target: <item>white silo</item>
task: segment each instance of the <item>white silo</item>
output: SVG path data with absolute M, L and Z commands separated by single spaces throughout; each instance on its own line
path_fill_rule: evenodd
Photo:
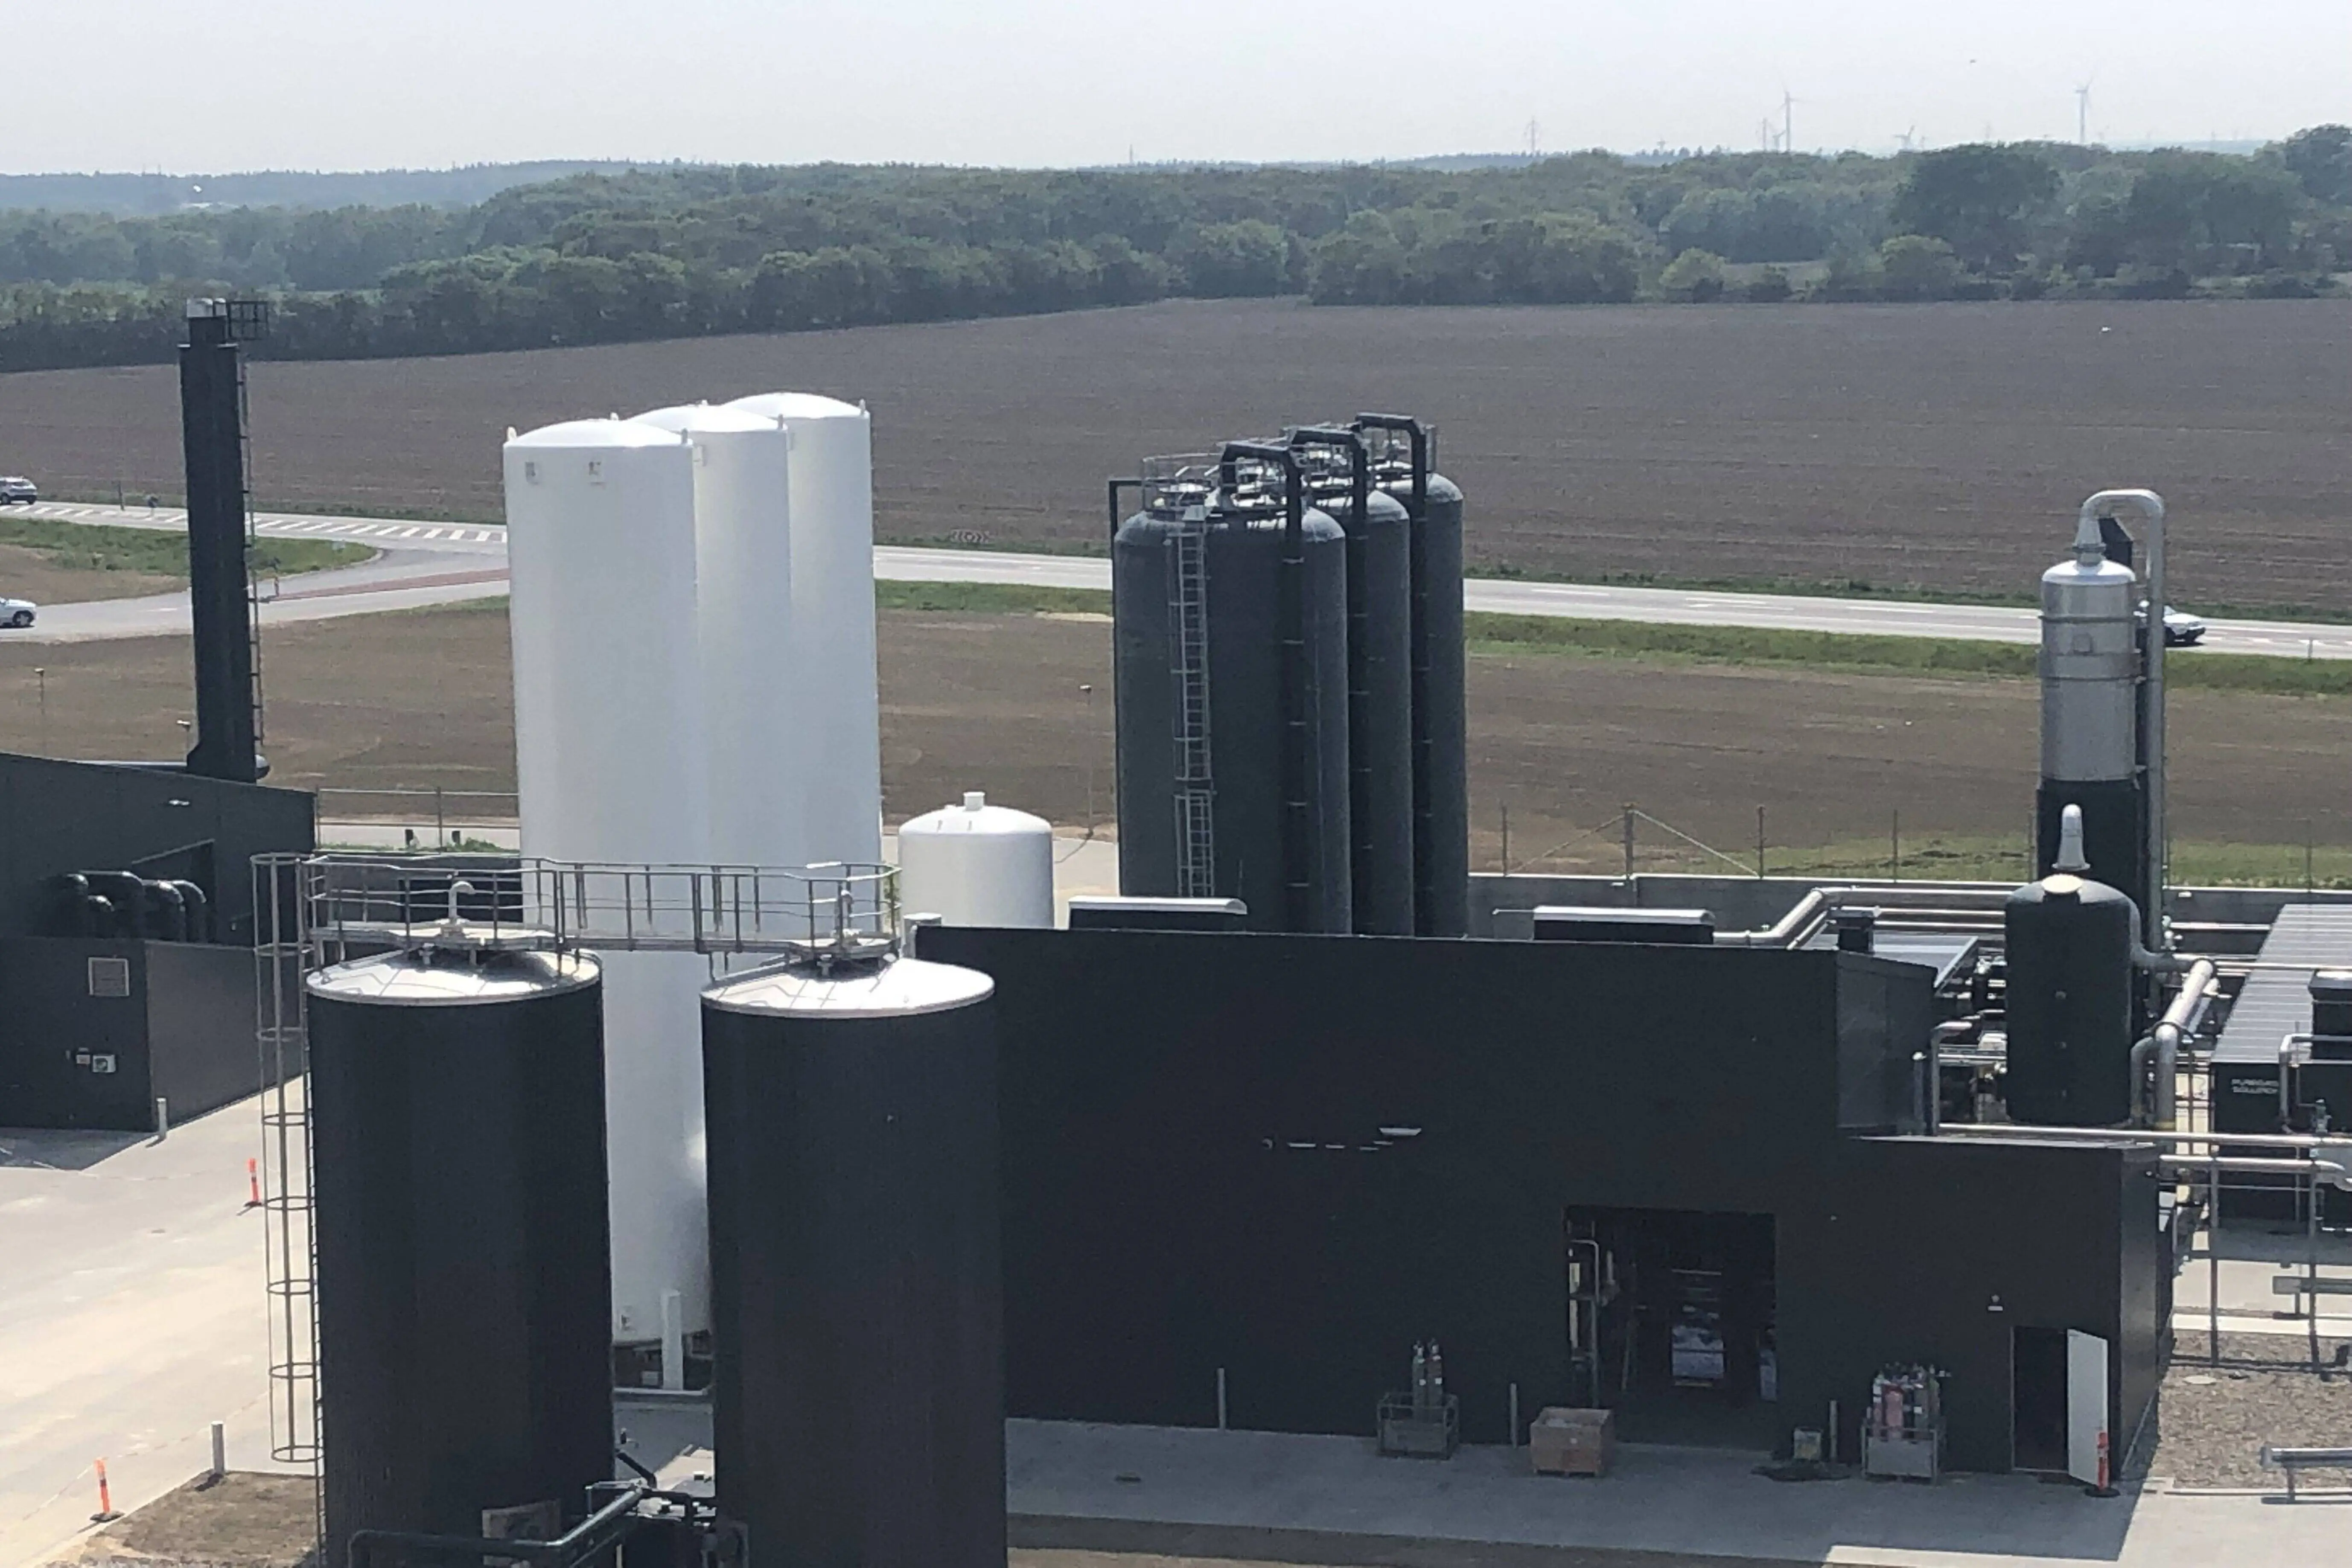
M 668 864 L 707 861 L 709 795 L 698 618 L 693 450 L 682 437 L 645 424 L 608 419 L 562 423 L 508 439 L 504 454 L 521 847 L 524 856 L 572 861 Z M 709 977 L 707 961 L 694 953 L 615 952 L 605 958 L 604 1002 L 614 1340 L 647 1343 L 663 1338 L 665 1296 L 676 1291 L 681 1332 L 696 1333 L 709 1325 L 698 994 Z
M 730 407 L 777 419 L 790 437 L 793 678 L 799 685 L 807 749 L 805 850 L 811 861 L 879 862 L 881 795 L 873 570 L 872 472 L 869 416 L 864 408 L 815 395 L 774 393 L 737 399 Z
M 937 914 L 949 925 L 1050 928 L 1055 924 L 1052 829 L 1046 820 L 1019 810 L 988 805 L 982 792 L 967 792 L 961 802 L 908 820 L 898 832 L 900 907 L 909 913 Z
M 799 867 L 813 858 L 804 848 L 806 807 L 804 776 L 811 762 L 800 716 L 803 683 L 794 646 L 789 502 L 790 437 L 773 416 L 699 403 L 659 409 L 635 416 L 636 422 L 683 434 L 694 449 L 698 634 L 708 725 L 709 843 L 698 858 L 730 866 Z M 802 900 L 778 884 L 777 898 L 798 907 Z

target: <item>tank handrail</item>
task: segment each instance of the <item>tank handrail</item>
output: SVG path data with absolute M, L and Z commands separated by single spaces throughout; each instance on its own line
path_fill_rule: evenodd
M 354 1531 L 346 1548 L 349 1568 L 370 1568 L 377 1546 L 406 1548 L 409 1552 L 461 1562 L 494 1556 L 539 1563 L 558 1563 L 585 1559 L 611 1543 L 601 1538 L 632 1513 L 654 1490 L 640 1482 L 621 1483 L 617 1495 L 560 1536 L 551 1540 L 499 1539 L 372 1529 Z
M 1351 428 L 1358 431 L 1374 428 L 1407 434 L 1410 446 L 1412 471 L 1412 510 L 1416 521 L 1420 519 L 1427 502 L 1428 482 L 1432 468 L 1430 435 L 1417 417 L 1373 413 L 1359 413 L 1351 423 Z

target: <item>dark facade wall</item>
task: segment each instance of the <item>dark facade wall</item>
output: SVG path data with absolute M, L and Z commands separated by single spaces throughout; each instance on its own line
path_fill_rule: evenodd
M 224 782 L 188 774 L 52 760 L 0 752 L 0 936 L 41 934 L 47 930 L 54 900 L 45 885 L 49 878 L 68 871 L 136 869 L 144 861 L 173 858 L 156 868 L 160 874 L 192 874 L 213 900 L 216 939 L 227 945 L 251 946 L 252 856 L 268 851 L 306 851 L 313 847 L 312 798 L 308 793 Z
M 1469 1441 L 1503 1441 L 1511 1384 L 1525 1413 L 1570 1397 L 1561 1237 L 1566 1207 L 1692 1210 L 1773 1215 L 1784 1423 L 1817 1424 L 1835 1397 L 1851 1423 L 1885 1361 L 1947 1358 L 1956 1375 L 1955 1461 L 1989 1469 L 2008 1465 L 2007 1332 L 1985 1328 L 1987 1289 L 2000 1290 L 2053 1324 L 2119 1333 L 2118 1176 L 2113 1153 L 1852 1137 L 1840 1127 L 1889 1121 L 1907 1133 L 1908 1063 L 1924 1044 L 1927 973 L 1865 955 L 1725 948 L 945 928 L 926 933 L 926 954 L 995 976 L 1002 1040 L 1008 1412 L 1023 1416 L 1182 1425 L 1214 1421 L 1216 1369 L 1226 1368 L 1231 1420 L 1256 1429 L 1363 1433 L 1379 1394 L 1403 1386 L 1412 1342 L 1438 1338 Z
M 147 943 L 134 940 L 0 937 L 0 1125 L 147 1131 L 152 1127 L 152 1108 L 148 1085 Z M 130 963 L 128 996 L 91 997 L 88 962 L 92 958 L 121 958 Z M 91 1058 L 112 1057 L 112 1073 L 95 1072 Z
M 173 1122 L 199 1115 L 258 1091 L 264 1085 L 257 1037 L 255 957 L 246 949 L 187 943 L 149 942 L 146 947 L 148 1046 L 151 1095 L 167 1098 Z
M 165 1098 L 175 1124 L 219 1108 L 263 1088 L 256 1036 L 253 954 L 245 949 L 134 940 L 0 936 L 0 1125 L 147 1131 L 153 1126 L 153 1098 Z M 129 963 L 130 994 L 122 997 L 91 995 L 89 963 L 91 957 L 120 957 Z M 112 1056 L 115 1071 L 95 1073 L 89 1058 Z
M 1841 1453 L 1858 1453 L 1860 1409 L 1872 1376 L 1886 1363 L 1927 1362 L 1945 1370 L 1950 1463 L 1957 1468 L 2005 1471 L 2011 1464 L 2011 1331 L 2017 1327 L 2082 1330 L 2109 1341 L 2111 1426 L 2118 1457 L 2154 1394 L 2156 1345 L 2163 1326 L 2155 1314 L 2155 1189 L 2150 1159 L 2120 1150 L 1955 1140 L 1855 1140 L 1844 1146 L 1838 1179 L 1819 1205 L 1782 1214 L 1780 1226 L 1781 1402 L 1785 1425 L 1822 1425 L 1831 1399 L 1840 1401 Z

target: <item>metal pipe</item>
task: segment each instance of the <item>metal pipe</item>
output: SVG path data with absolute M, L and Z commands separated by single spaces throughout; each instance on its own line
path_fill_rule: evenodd
M 1107 507 L 1108 518 L 1109 536 L 1114 539 L 1122 522 L 1119 498 L 1123 490 L 1131 488 L 1138 491 L 1140 501 L 1145 482 L 1139 478 L 1113 478 L 1107 480 Z
M 1430 437 L 1423 426 L 1414 417 L 1363 412 L 1356 416 L 1349 427 L 1356 431 L 1375 428 L 1404 433 L 1408 437 L 1411 460 L 1411 508 L 1414 520 L 1418 521 L 1425 510 L 1429 479 L 1432 470 Z
M 2252 1156 L 2209 1156 L 2160 1153 L 2158 1158 L 2161 1169 L 2181 1173 L 2212 1170 L 2246 1173 L 2293 1174 L 2317 1178 L 2336 1186 L 2352 1189 L 2352 1168 L 2339 1162 L 2325 1160 L 2296 1160 Z
M 1717 932 L 1717 945 L 1787 948 L 1800 946 L 1817 933 L 1833 908 L 1865 907 L 1910 912 L 1931 910 L 1958 915 L 1988 912 L 2004 905 L 2011 893 L 2006 889 L 1875 886 L 1814 887 L 1772 926 L 1751 931 Z
M 2084 500 L 2077 522 L 2095 528 L 2101 517 L 2111 517 L 2119 506 L 2138 510 L 2146 523 L 2147 608 L 2141 629 L 2144 676 L 2140 709 L 2146 756 L 2147 853 L 2150 888 L 2147 910 L 2143 911 L 2143 941 L 2150 950 L 2165 947 L 2162 915 L 2167 884 L 2165 805 L 2165 742 L 2163 663 L 2165 646 L 2163 620 L 2166 597 L 2165 505 L 2157 492 L 2142 489 L 2101 490 Z
M 2297 1036 L 2290 1034 L 2283 1037 L 2278 1047 L 2278 1122 L 2283 1132 L 2291 1128 L 2294 1100 L 2294 1047 L 2300 1042 Z
M 486 1538 L 370 1529 L 353 1531 L 347 1549 L 349 1568 L 369 1568 L 378 1546 L 399 1546 L 429 1556 L 460 1559 L 496 1557 L 541 1563 L 558 1561 L 627 1517 L 653 1491 L 642 1483 L 624 1483 L 614 1498 L 559 1537 L 544 1541 L 519 1539 L 490 1541 Z
M 2116 1144 L 2204 1145 L 2331 1152 L 2352 1161 L 2352 1134 L 2273 1133 L 2084 1127 L 1990 1123 L 1957 1123 L 1945 1125 L 1944 1133 L 1969 1136 L 2030 1140 L 2076 1144 Z
M 2147 1125 L 2155 1130 L 2172 1131 L 2177 1118 L 2177 1079 L 2179 1050 L 2184 1038 L 2193 1034 L 2211 1000 L 2216 967 L 2210 959 L 2198 959 L 2189 965 L 2187 978 L 2161 1019 L 2131 1050 L 2131 1074 L 2136 1090 L 2147 1081 L 2152 1058 L 2154 1079 L 2149 1086 L 2145 1108 Z

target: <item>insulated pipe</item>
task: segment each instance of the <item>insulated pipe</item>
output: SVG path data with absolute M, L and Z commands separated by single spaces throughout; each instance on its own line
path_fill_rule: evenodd
M 2147 1124 L 2157 1131 L 2174 1131 L 2177 1113 L 2176 1103 L 2179 1053 L 2183 1039 L 2195 1030 L 2210 1001 L 2217 968 L 2210 959 L 2199 959 L 2190 965 L 2181 988 L 2159 1022 L 2131 1049 L 2130 1068 L 2135 1088 L 2147 1081 L 2152 1057 L 2154 1076 L 2145 1108 Z
M 1750 931 L 1717 932 L 1716 945 L 1786 948 L 1799 946 L 1817 933 L 1833 908 L 1864 907 L 1895 911 L 1921 910 L 1958 913 L 1998 911 L 2011 895 L 2005 889 L 1839 886 L 1811 889 L 1772 926 Z
M 1945 1126 L 1944 1132 L 1985 1137 L 2035 1140 L 2071 1144 L 2118 1145 L 2122 1144 L 2207 1145 L 2288 1150 L 2302 1152 L 2328 1151 L 2352 1161 L 2352 1134 L 2263 1133 L 2225 1131 L 2072 1127 L 2041 1124 L 1959 1123 Z
M 1281 765 L 1286 930 L 1304 931 L 1311 925 L 1312 878 L 1306 849 L 1311 826 L 1307 799 L 1306 659 L 1305 638 L 1304 474 L 1297 452 L 1286 445 L 1230 441 L 1220 450 L 1219 480 L 1228 506 L 1234 506 L 1240 460 L 1253 459 L 1278 467 L 1284 477 L 1284 535 L 1277 597 L 1277 626 L 1284 742 Z
M 2306 1161 L 2242 1156 L 2216 1157 L 2167 1154 L 2158 1154 L 2159 1167 L 2167 1172 L 2187 1174 L 2217 1171 L 2227 1173 L 2294 1174 L 2308 1177 L 2345 1190 L 2352 1190 L 2352 1170 L 2338 1162 L 2315 1159 Z
M 2159 495 L 2145 489 L 2102 490 L 2084 500 L 2078 513 L 2078 528 L 2096 529 L 2098 521 L 2124 506 L 2137 510 L 2145 521 L 2147 543 L 2147 609 L 2140 630 L 2144 652 L 2141 715 L 2146 754 L 2147 853 L 2150 888 L 2148 908 L 2142 912 L 2143 941 L 2150 950 L 2165 947 L 2162 914 L 2167 882 L 2165 818 L 2164 610 L 2166 602 L 2165 506 Z

